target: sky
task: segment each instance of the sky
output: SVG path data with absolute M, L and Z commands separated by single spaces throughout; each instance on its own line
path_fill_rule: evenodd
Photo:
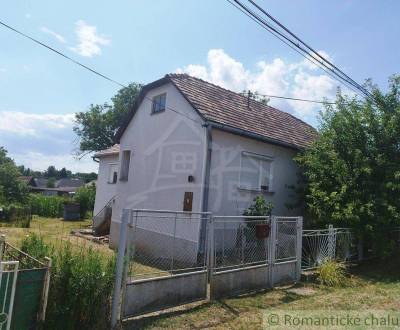
M 33 1 L 4 1 L 0 3 L 0 20 L 28 34 L 124 84 L 131 82 L 149 83 L 171 72 L 185 72 L 238 92 L 249 89 L 258 93 L 320 100 L 326 98 L 333 101 L 339 84 L 256 24 L 224 0 L 84 1 Z M 97 165 L 89 156 L 79 160 L 74 157 L 79 142 L 73 132 L 74 113 L 87 110 L 89 105 L 107 102 L 121 87 L 100 78 L 10 31 L 0 26 L 0 146 L 4 146 L 17 163 L 40 171 L 54 164 L 57 168 L 66 167 L 73 171 L 97 171 Z M 315 1 L 311 0 L 258 0 L 259 4 L 299 36 L 358 82 L 370 78 L 384 90 L 387 86 L 387 80 L 390 75 L 400 72 L 399 20 L 400 2 L 395 0 L 380 1 L 360 0 Z M 315 126 L 321 106 L 291 101 L 278 101 L 272 99 L 269 104 L 289 112 Z

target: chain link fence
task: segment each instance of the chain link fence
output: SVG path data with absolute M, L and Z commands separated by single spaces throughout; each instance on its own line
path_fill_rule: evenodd
M 302 255 L 302 270 L 310 270 L 315 268 L 322 264 L 325 261 L 330 259 L 345 262 L 352 260 L 357 257 L 357 246 L 354 233 L 348 228 L 334 228 L 330 225 L 328 229 L 308 230 L 303 230 Z
M 214 264 L 213 268 L 216 272 L 232 268 L 243 267 L 267 262 L 268 258 L 269 248 L 267 242 L 267 237 L 269 234 L 271 226 L 271 217 L 234 216 L 220 216 L 214 218 L 213 225 L 214 235 L 213 239 Z
M 206 246 L 208 232 L 207 227 L 210 220 L 210 215 L 202 213 L 143 210 L 136 210 L 131 213 L 130 223 L 128 227 L 128 237 L 127 246 L 129 250 L 128 271 L 128 279 L 132 280 L 137 279 L 163 276 L 204 269 L 207 261 Z
M 276 223 L 277 229 L 276 240 L 277 242 L 275 254 L 275 258 L 276 262 L 282 262 L 292 260 L 296 258 L 297 236 L 297 223 L 295 220 L 298 218 L 284 217 L 276 217 Z

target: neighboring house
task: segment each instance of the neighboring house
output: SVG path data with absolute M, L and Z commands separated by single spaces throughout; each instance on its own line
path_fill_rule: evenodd
M 31 186 L 36 186 L 36 184 L 35 180 L 33 176 L 21 176 L 20 175 L 19 180 L 23 182 L 28 186 L 33 187 Z
M 286 215 L 299 214 L 299 210 L 289 210 L 285 205 L 292 200 L 293 193 L 288 187 L 297 183 L 297 167 L 293 159 L 298 151 L 308 146 L 316 136 L 316 132 L 312 127 L 292 115 L 263 104 L 239 94 L 185 74 L 170 74 L 143 87 L 135 106 L 131 110 L 127 119 L 116 134 L 119 144 L 119 162 L 116 185 L 105 184 L 105 178 L 111 179 L 110 164 L 116 164 L 116 153 L 102 157 L 99 153 L 100 166 L 97 193 L 103 202 L 116 191 L 117 198 L 113 207 L 110 238 L 112 246 L 118 243 L 121 212 L 122 208 L 129 208 L 208 212 L 218 215 L 241 215 L 255 197 L 260 194 L 274 204 L 273 214 Z M 187 248 L 189 244 L 195 248 L 205 228 L 197 225 L 189 225 L 179 234 L 182 244 L 176 242 L 178 248 Z M 166 228 L 149 221 L 149 227 L 140 229 L 147 231 L 145 246 L 154 243 L 160 235 L 168 236 Z M 163 244 L 159 244 L 160 248 L 157 253 L 162 254 Z
M 36 193 L 40 193 L 47 196 L 71 196 L 76 192 L 78 188 L 84 185 L 86 183 L 82 179 L 74 178 L 65 178 L 57 180 L 52 188 L 47 187 L 48 179 L 42 178 L 35 178 L 31 180 L 29 186 L 32 192 Z

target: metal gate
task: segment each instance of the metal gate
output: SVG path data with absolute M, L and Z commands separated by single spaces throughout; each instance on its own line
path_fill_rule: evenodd
M 2 298 L 0 306 L 1 311 L 0 314 L 0 329 L 10 329 L 12 319 L 16 286 L 18 274 L 19 261 L 2 261 L 0 264 L 0 297 Z
M 276 284 L 298 281 L 300 277 L 301 265 L 301 253 L 302 217 L 277 217 L 213 216 L 209 213 L 179 212 L 152 210 L 123 210 L 120 232 L 116 276 L 112 313 L 112 326 L 116 324 L 118 319 L 123 319 L 180 305 L 195 301 L 217 298 L 272 287 Z
M 302 217 L 284 217 L 228 216 L 214 216 L 210 230 L 211 251 L 210 260 L 210 298 L 217 298 L 239 294 L 272 287 L 276 284 L 300 280 Z
M 207 292 L 208 274 L 207 270 L 208 248 L 207 241 L 210 213 L 181 212 L 152 210 L 124 210 L 121 223 L 117 265 L 117 280 L 121 277 L 122 292 L 119 311 L 113 309 L 112 317 L 114 322 L 119 314 L 122 319 L 200 300 L 207 299 Z M 120 300 L 120 295 L 118 282 L 114 294 L 114 301 Z

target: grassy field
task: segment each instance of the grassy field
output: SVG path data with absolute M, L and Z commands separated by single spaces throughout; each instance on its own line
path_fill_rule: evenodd
M 92 221 L 88 219 L 83 221 L 64 221 L 60 218 L 50 218 L 34 216 L 31 222 L 30 228 L 19 228 L 7 226 L 2 226 L 0 222 L 0 234 L 5 234 L 7 242 L 17 247 L 19 247 L 21 240 L 27 235 L 31 233 L 35 233 L 41 236 L 46 243 L 53 245 L 56 247 L 66 242 L 70 242 L 72 246 L 78 249 L 82 248 L 85 249 L 92 248 L 97 250 L 104 254 L 105 257 L 110 257 L 115 255 L 115 251 L 109 248 L 108 245 L 99 244 L 70 234 L 72 229 L 82 229 L 91 227 Z M 159 270 L 136 262 L 130 270 L 136 273 L 144 274 L 158 272 Z
M 400 311 L 400 259 L 380 264 L 374 263 L 366 264 L 352 269 L 347 286 L 343 288 L 329 288 L 310 283 L 299 284 L 294 287 L 288 287 L 235 298 L 193 305 L 165 313 L 123 323 L 123 329 L 149 328 L 147 329 L 160 328 L 180 329 L 189 328 L 238 329 L 259 329 L 262 324 L 262 314 L 273 308 L 285 310 L 385 310 Z M 34 232 L 42 236 L 46 242 L 56 245 L 69 240 L 74 246 L 99 249 L 106 256 L 110 256 L 116 253 L 105 245 L 101 245 L 70 235 L 71 229 L 90 227 L 91 221 L 67 222 L 57 219 L 34 217 L 31 223 L 31 228 L 0 227 L 0 234 L 5 234 L 8 242 L 17 246 L 24 236 Z M 135 263 L 135 272 L 147 272 L 154 271 L 154 269 Z
M 189 310 L 180 310 L 143 319 L 126 322 L 123 329 L 147 328 L 194 329 L 202 328 L 225 329 L 261 329 L 263 312 L 267 312 L 272 309 L 291 310 L 383 310 L 400 311 L 400 261 L 388 263 L 363 265 L 352 269 L 348 287 L 341 288 L 328 288 L 313 284 L 299 284 L 295 287 L 278 289 L 232 299 L 228 299 L 199 305 Z

